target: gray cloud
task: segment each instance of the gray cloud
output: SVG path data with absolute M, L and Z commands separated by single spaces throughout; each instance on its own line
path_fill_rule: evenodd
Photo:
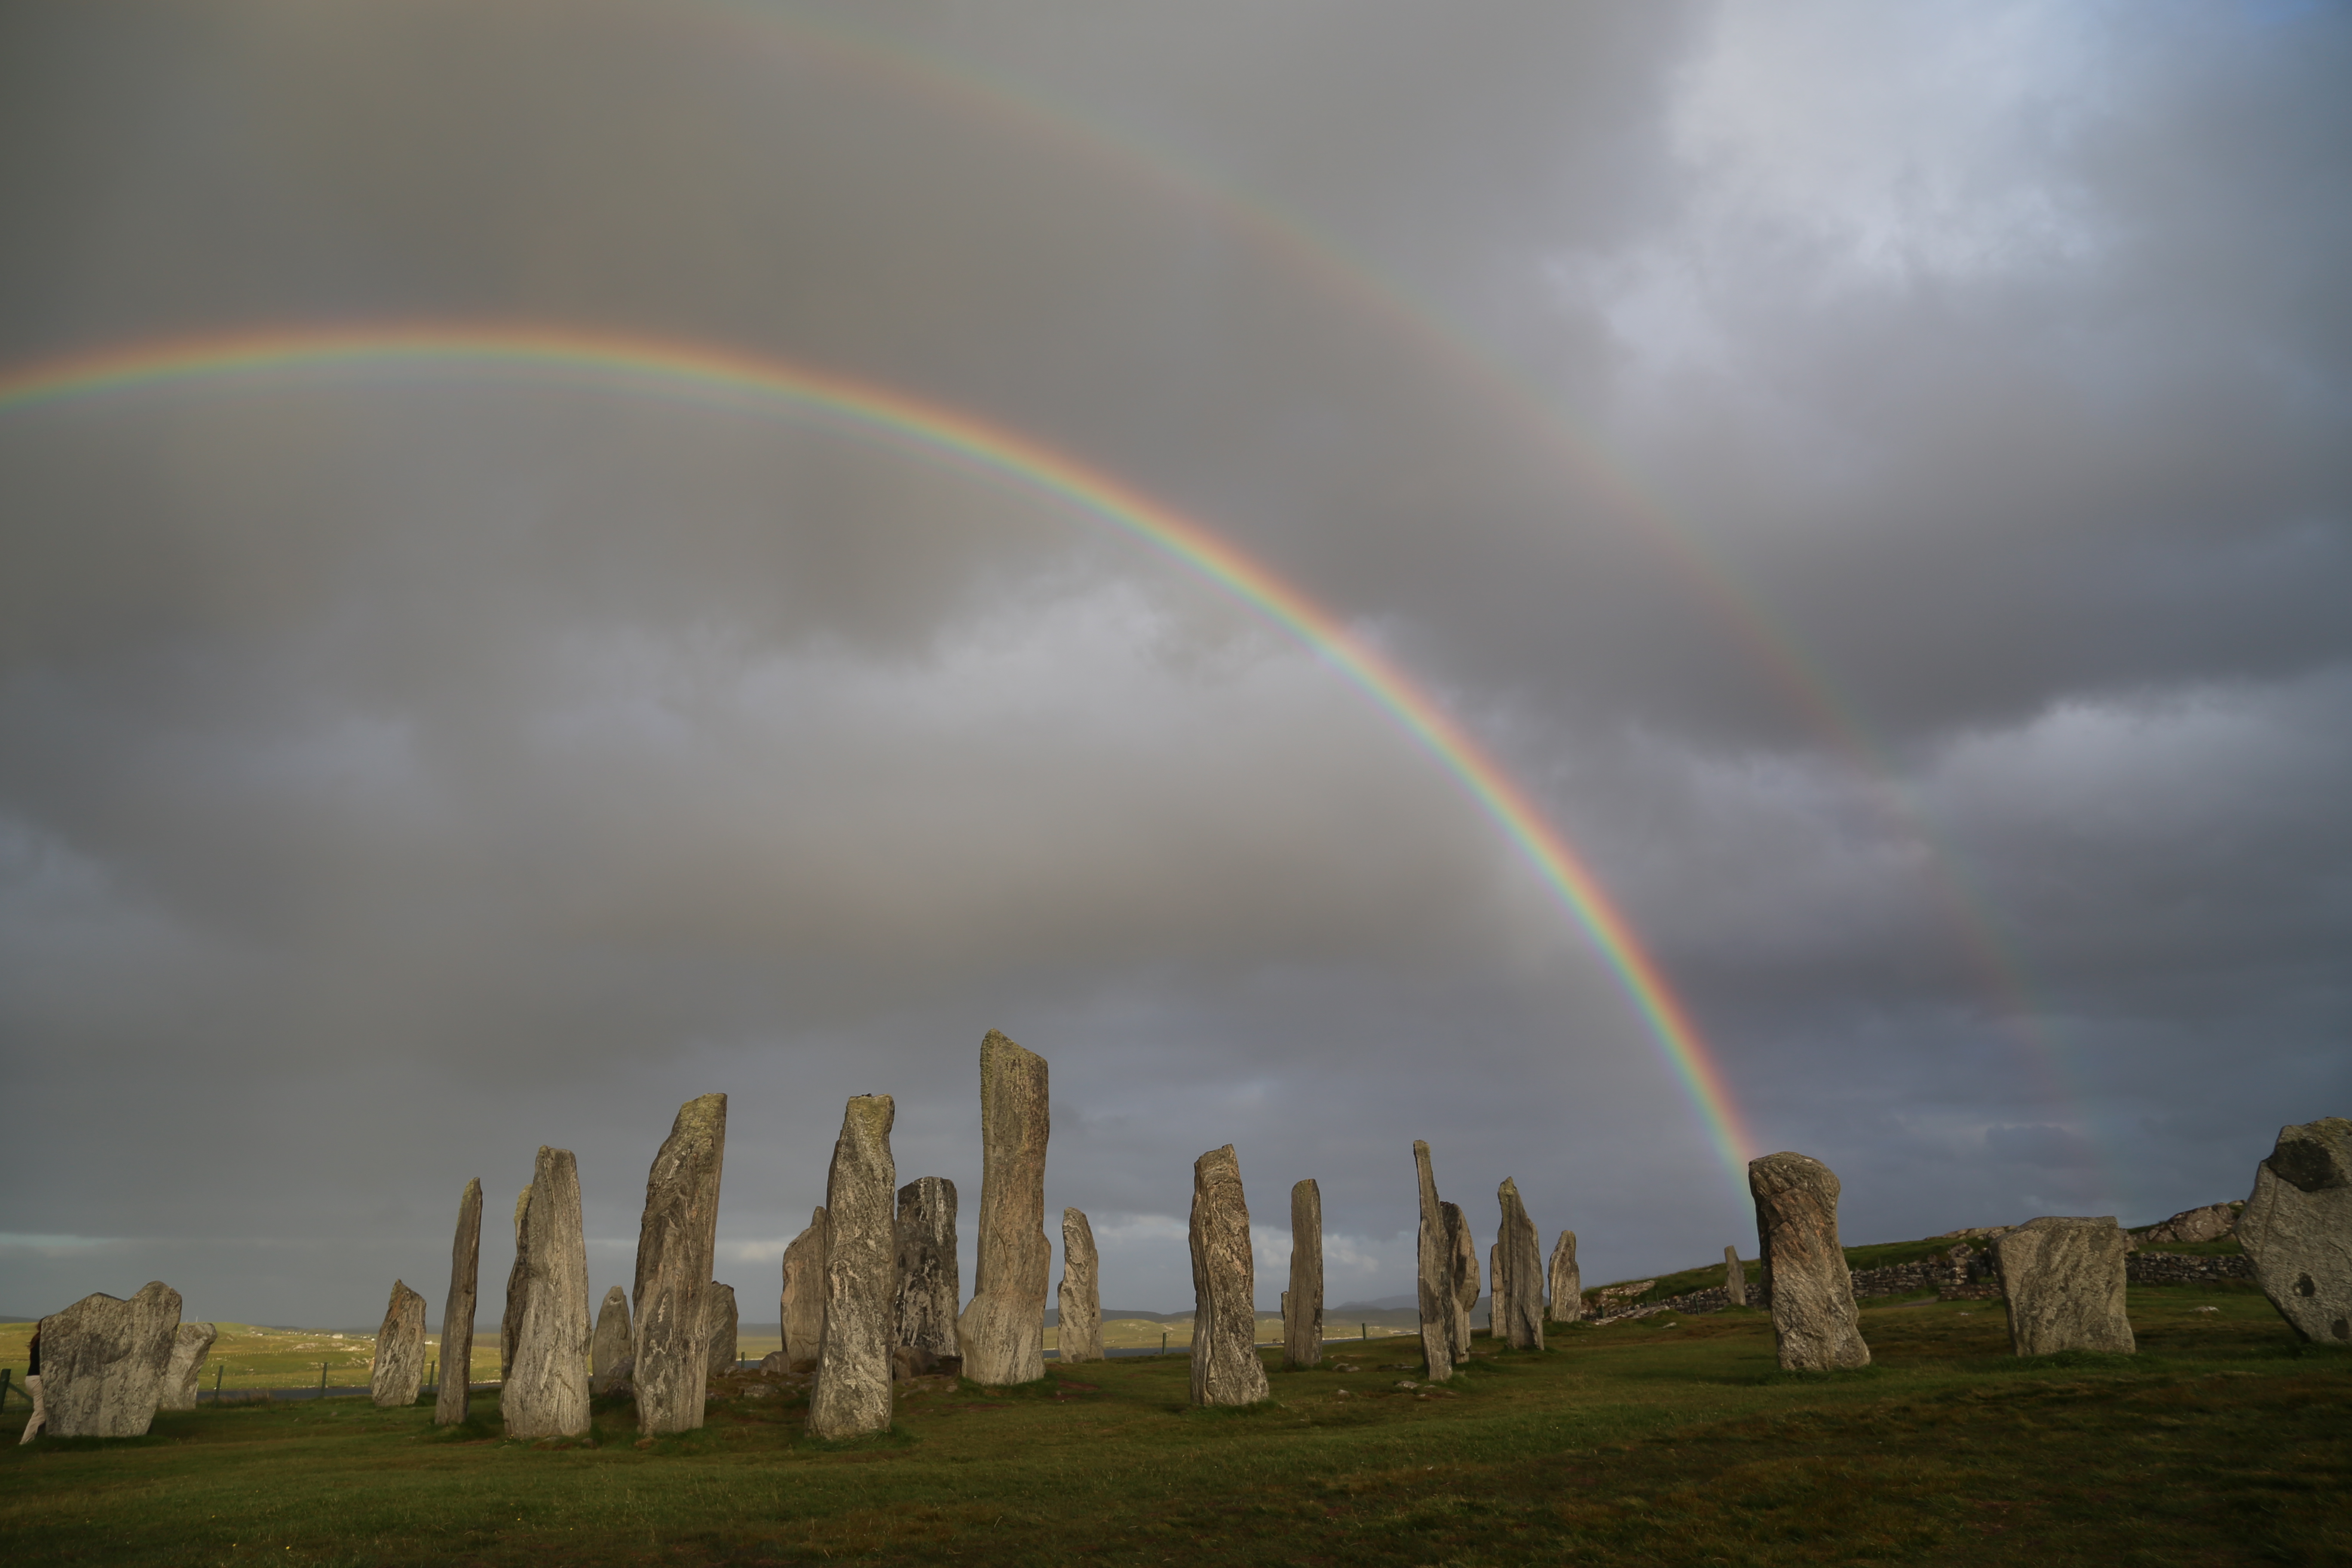
M 1425 679 L 1567 830 L 1685 994 L 1761 1142 L 1818 1153 L 1845 1175 L 1850 1232 L 1885 1237 L 2067 1210 L 2148 1217 L 2239 1191 L 2278 1123 L 2341 1110 L 2347 1091 L 2347 500 L 2344 17 L 2332 10 L 1780 7 L 1083 6 L 654 7 L 14 7 L 0 22 L 0 365 L 154 336 L 331 321 L 521 321 L 679 337 L 850 374 L 961 409 L 1061 449 L 1222 529 Z M 1119 1304 L 1180 1305 L 1190 1160 L 1235 1142 L 1276 1279 L 1290 1181 L 1318 1176 L 1348 1292 L 1406 1288 L 1414 1136 L 1476 1218 L 1507 1173 L 1547 1228 L 1577 1227 L 1594 1279 L 1705 1258 L 1751 1224 L 1725 1163 L 1596 948 L 1448 773 L 1326 663 L 1226 592 L 1046 495 L 905 443 L 738 403 L 520 372 L 343 366 L 150 385 L 0 412 L 0 1041 L 24 1114 L 0 1165 L 22 1209 L 0 1241 L 0 1308 L 26 1311 L 164 1274 L 213 1317 L 367 1322 L 391 1275 L 434 1279 L 457 1186 L 519 1187 L 541 1141 L 579 1151 L 599 1279 L 624 1276 L 641 1173 L 679 1100 L 718 1087 L 735 1096 L 722 1257 L 752 1303 L 814 1202 L 844 1096 L 897 1094 L 900 1170 L 977 1182 L 972 1049 L 996 1025 L 1053 1061 L 1057 1138 L 1047 1200 L 1090 1209 Z

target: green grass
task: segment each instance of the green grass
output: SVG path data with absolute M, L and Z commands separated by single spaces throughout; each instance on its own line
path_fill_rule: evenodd
M 934 1380 L 902 1396 L 891 1435 L 842 1446 L 810 1442 L 797 1394 L 724 1399 L 700 1432 L 639 1444 L 625 1402 L 600 1402 L 590 1439 L 554 1446 L 502 1441 L 493 1398 L 478 1396 L 470 1429 L 436 1435 L 425 1407 L 380 1413 L 360 1400 L 211 1409 L 159 1416 L 149 1440 L 0 1448 L 0 1532 L 12 1562 L 34 1563 L 657 1564 L 947 1562 L 980 1563 L 1764 1564 L 1946 1563 L 2091 1564 L 2329 1563 L 2352 1560 L 2352 1356 L 2301 1348 L 2258 1293 L 2194 1286 L 2133 1289 L 2138 1357 L 2011 1358 L 1998 1302 L 1864 1307 L 1875 1364 L 1863 1374 L 1797 1378 L 1777 1373 L 1768 1318 L 1753 1310 L 1557 1331 L 1546 1353 L 1479 1351 L 1446 1388 L 1402 1390 L 1409 1341 L 1339 1347 L 1324 1369 L 1271 1373 L 1275 1403 L 1244 1414 L 1189 1411 L 1182 1357 L 1094 1363 L 1013 1391 Z

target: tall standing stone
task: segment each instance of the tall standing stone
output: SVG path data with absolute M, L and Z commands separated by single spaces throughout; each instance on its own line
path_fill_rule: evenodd
M 2126 1312 L 2126 1258 L 2132 1243 L 2115 1219 L 2042 1216 L 2008 1232 L 1991 1244 L 2000 1277 L 2013 1352 L 2022 1357 L 2074 1350 L 2130 1354 L 2137 1347 Z
M 573 1152 L 542 1146 L 536 1156 L 534 1177 L 518 1207 L 518 1258 L 510 1279 L 508 1320 L 512 1325 L 510 1368 L 500 1392 L 500 1408 L 509 1437 L 546 1437 L 581 1435 L 589 1429 L 588 1354 L 589 1351 L 588 1281 L 579 1183 Z
M 1318 1184 L 1311 1178 L 1295 1183 L 1290 1198 L 1292 1245 L 1289 1269 L 1289 1289 L 1285 1296 L 1285 1355 L 1289 1366 L 1304 1368 L 1319 1364 L 1323 1351 L 1324 1310 L 1320 1199 Z
M 1500 1216 L 1491 1290 L 1494 1306 L 1491 1321 L 1494 1337 L 1507 1341 L 1515 1349 L 1543 1350 L 1544 1279 L 1539 1234 L 1526 1210 L 1514 1179 L 1506 1179 L 1497 1190 Z
M 634 1335 L 627 1291 L 616 1285 L 609 1288 L 595 1318 L 591 1345 L 590 1384 L 592 1394 L 610 1394 L 629 1379 L 634 1362 Z
M 436 1426 L 457 1425 L 467 1419 L 474 1321 L 477 1309 L 482 1193 L 479 1178 L 470 1179 L 463 1192 L 453 1244 L 450 1280 L 442 1322 L 438 1380 L 434 1421 Z
M 1256 1353 L 1254 1268 L 1247 1209 L 1234 1151 L 1229 1144 L 1197 1159 L 1189 1233 L 1196 1300 L 1191 1361 L 1191 1398 L 1195 1405 L 1246 1405 L 1265 1400 L 1270 1394 L 1265 1371 Z
M 526 1287 L 530 1269 L 522 1247 L 524 1217 L 531 1199 L 531 1188 L 527 1185 L 518 1196 L 512 1219 L 517 1254 L 510 1268 L 500 1327 L 500 1380 L 502 1386 L 512 1373 L 523 1312 L 529 1298 Z
M 1758 1218 L 1762 1270 L 1772 1312 L 1780 1364 L 1785 1370 L 1815 1371 L 1858 1368 L 1869 1363 L 1870 1352 L 1861 1335 L 1850 1274 L 1840 1245 L 1836 1212 L 1842 1184 L 1822 1163 L 1795 1152 L 1781 1152 L 1751 1161 L 1748 1170 Z
M 1443 1202 L 1440 1206 L 1452 1243 L 1451 1273 L 1452 1290 L 1451 1359 L 1457 1364 L 1468 1358 L 1471 1350 L 1474 1309 L 1482 1292 L 1479 1264 L 1471 1227 L 1463 1211 L 1456 1205 Z
M 715 1377 L 732 1371 L 739 1360 L 740 1316 L 733 1287 L 712 1280 L 706 1290 L 703 1304 L 707 1376 Z
M 177 1326 L 172 1353 L 159 1392 L 159 1410 L 191 1410 L 197 1407 L 205 1361 L 218 1335 L 215 1324 L 182 1322 Z
M 1087 1216 L 1076 1208 L 1065 1208 L 1063 1218 L 1065 1271 L 1057 1294 L 1059 1361 L 1063 1365 L 1103 1360 L 1098 1288 L 1098 1258 Z
M 45 1436 L 142 1436 L 152 1425 L 173 1350 L 182 1306 L 180 1294 L 160 1281 L 152 1281 L 127 1300 L 95 1293 L 40 1321 L 37 1328 L 41 1348 L 42 1402 L 46 1412 Z
M 826 1194 L 827 1237 L 824 1331 L 818 1369 L 811 1392 L 806 1430 L 823 1439 L 887 1431 L 893 1410 L 892 1354 L 896 1343 L 897 1252 L 893 1202 L 897 1182 L 889 1139 L 894 1121 L 894 1101 L 886 1094 L 849 1099 L 829 1172 Z
M 1417 1237 L 1417 1307 L 1427 1379 L 1443 1382 L 1452 1375 L 1454 1338 L 1453 1324 L 1454 1237 L 1446 1220 L 1434 1182 L 1429 1146 L 1425 1141 L 1416 1140 L 1413 1144 L 1419 1191 L 1420 1217 Z
M 1727 1244 L 1725 1249 L 1725 1288 L 1727 1306 L 1743 1307 L 1747 1305 L 1747 1284 L 1745 1269 L 1738 1257 L 1736 1247 Z
M 1559 1235 L 1549 1262 L 1549 1316 L 1554 1321 L 1573 1322 L 1583 1321 L 1584 1311 L 1577 1252 L 1577 1236 L 1572 1230 L 1564 1230 Z
M 2305 1342 L 2333 1348 L 2352 1348 L 2352 1119 L 2326 1118 L 2281 1129 L 2273 1153 L 2258 1165 L 2253 1190 L 2236 1225 L 2237 1238 L 2252 1261 L 2258 1284 L 2295 1332 Z
M 711 1282 L 726 1128 L 727 1097 L 714 1092 L 683 1104 L 648 1173 L 632 1296 L 632 1320 L 635 1340 L 631 1377 L 641 1431 L 651 1435 L 698 1429 L 704 1423 L 709 1362 L 705 1328 L 705 1298 Z
M 926 1176 L 902 1186 L 898 1191 L 897 1226 L 898 1277 L 898 1343 L 924 1351 L 936 1358 L 958 1355 L 957 1319 L 961 1297 L 956 1231 L 957 1192 L 951 1180 Z
M 423 1296 L 396 1279 L 376 1340 L 371 1375 L 372 1402 L 379 1408 L 401 1408 L 415 1405 L 420 1392 L 424 1376 L 426 1303 Z
M 986 1384 L 1002 1385 L 1033 1382 L 1044 1376 L 1043 1317 L 1049 1283 L 1051 1247 L 1043 1227 L 1045 1168 L 1050 1129 L 1047 1063 L 994 1030 L 982 1044 L 981 1069 L 983 1175 L 978 1227 L 974 1295 L 958 1321 L 964 1376 Z
M 788 1365 L 808 1363 L 813 1368 L 821 1354 L 824 1321 L 827 1214 L 823 1206 L 813 1209 L 811 1224 L 786 1247 L 782 1260 L 782 1285 L 780 1304 L 783 1355 Z

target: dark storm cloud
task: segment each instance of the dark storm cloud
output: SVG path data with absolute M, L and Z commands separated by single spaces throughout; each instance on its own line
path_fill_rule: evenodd
M 1818 1153 L 1846 1175 L 1850 1230 L 1871 1237 L 2113 1206 L 2137 1219 L 2237 1192 L 2277 1123 L 2344 1109 L 2352 771 L 2346 184 L 2341 13 L 1978 6 L 1381 7 L 1310 5 L 13 7 L 0 25 L 0 363 L 155 335 L 315 321 L 518 319 L 688 337 L 869 377 L 1050 442 L 1225 529 L 1430 679 L 1570 830 L 1684 991 L 1764 1142 Z M 27 1131 L 9 1144 L 0 1308 L 26 1311 L 163 1273 L 211 1316 L 364 1321 L 390 1275 L 431 1279 L 466 1174 L 503 1194 L 542 1140 L 580 1151 L 598 1283 L 625 1276 L 641 1173 L 679 1100 L 718 1087 L 736 1096 L 722 1254 L 752 1303 L 814 1201 L 845 1095 L 897 1094 L 900 1171 L 976 1180 L 971 1048 L 996 1024 L 1053 1060 L 1057 1141 L 1047 1200 L 1090 1209 L 1120 1304 L 1179 1305 L 1190 1160 L 1235 1141 L 1275 1279 L 1287 1183 L 1321 1178 L 1340 1295 L 1405 1288 L 1413 1136 L 1475 1218 L 1507 1173 L 1547 1228 L 1578 1227 L 1595 1279 L 1706 1257 L 1749 1225 L 1721 1161 L 1593 950 L 1456 786 L 1321 662 L 1227 596 L 1045 498 L 896 444 L 754 410 L 527 378 L 343 370 L 144 388 L 0 416 L 0 1034 Z

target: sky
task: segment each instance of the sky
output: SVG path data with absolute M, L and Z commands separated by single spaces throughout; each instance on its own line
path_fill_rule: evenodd
M 401 1277 L 440 1310 L 458 1193 L 476 1175 L 501 1216 L 544 1143 L 578 1153 L 593 1296 L 629 1279 L 645 1173 L 681 1101 L 730 1096 L 717 1273 L 766 1321 L 782 1249 L 819 1203 L 846 1097 L 893 1095 L 897 1171 L 957 1183 L 970 1290 L 981 1037 L 999 1027 L 1051 1064 L 1047 1208 L 1089 1214 L 1111 1307 L 1187 1310 L 1191 1162 L 1230 1142 L 1251 1199 L 1261 1305 L 1286 1283 L 1290 1184 L 1319 1182 L 1331 1304 L 1412 1289 L 1417 1137 L 1486 1248 L 1508 1176 L 1546 1237 L 1574 1228 L 1593 1284 L 1754 1250 L 1740 1161 L 1788 1148 L 1837 1171 L 1849 1243 L 2077 1213 L 2141 1223 L 2245 1193 L 2277 1130 L 2352 1104 L 2352 8 L 2274 3 L 1388 4 L 1374 0 L 932 0 L 110 5 L 26 2 L 0 16 L 0 1311 L 30 1316 L 163 1278 L 196 1319 L 364 1327 Z M 1464 740 L 1597 892 L 1580 910 L 1446 755 L 1350 671 L 1360 655 Z M 500 352 L 525 332 L 758 365 L 772 390 Z M 137 369 L 194 340 L 374 342 L 434 330 L 450 352 Z M 1310 608 L 1322 639 L 1071 489 L 1129 498 Z M 772 391 L 776 377 L 924 414 L 925 429 Z M 484 1321 L 512 1252 L 498 1223 L 483 1239 Z M 1686 1040 L 1628 984 L 1638 952 Z M 68 389 L 69 366 L 106 353 L 124 374 Z

